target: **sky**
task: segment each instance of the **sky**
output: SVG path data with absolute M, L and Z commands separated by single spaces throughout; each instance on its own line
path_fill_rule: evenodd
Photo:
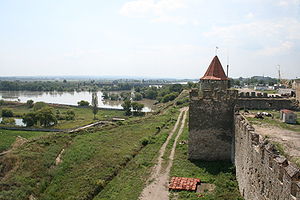
M 177 0 L 19 0 L 0 0 L 0 76 L 68 76 L 73 75 L 96 76 L 133 76 L 157 78 L 198 78 L 202 77 L 213 57 L 217 54 L 224 68 L 229 64 L 229 76 L 235 78 L 239 77 L 264 76 L 278 77 L 279 67 L 283 78 L 293 78 L 300 77 L 300 0 Z

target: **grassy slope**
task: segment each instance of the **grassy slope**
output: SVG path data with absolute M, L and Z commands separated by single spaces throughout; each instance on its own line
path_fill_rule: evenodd
M 104 185 L 113 178 L 131 157 L 137 153 L 141 146 L 140 142 L 142 138 L 153 135 L 156 131 L 156 127 L 161 126 L 177 116 L 172 112 L 168 112 L 163 115 L 152 116 L 141 119 L 135 124 L 131 118 L 131 123 L 128 122 L 119 127 L 88 133 L 73 135 L 63 133 L 46 137 L 40 140 L 33 141 L 23 146 L 14 153 L 17 158 L 19 168 L 11 174 L 10 178 L 1 183 L 15 185 L 14 187 L 10 187 L 0 192 L 0 199 L 15 199 L 13 200 L 23 199 L 30 194 L 45 200 L 50 199 L 89 199 L 101 191 Z M 66 148 L 63 157 L 63 161 L 58 167 L 52 167 L 56 157 L 63 148 Z
M 192 161 L 187 159 L 187 144 L 180 145 L 178 142 L 176 149 L 175 157 L 173 165 L 171 169 L 170 176 L 186 177 L 199 178 L 204 182 L 215 184 L 216 188 L 214 192 L 209 194 L 205 194 L 204 197 L 198 197 L 198 194 L 191 192 L 182 191 L 180 192 L 172 192 L 170 196 L 178 195 L 178 200 L 192 200 L 196 199 L 215 200 L 241 200 L 242 198 L 239 193 L 238 188 L 237 182 L 235 178 L 234 166 L 229 162 L 224 162 L 220 161 L 214 162 Z M 188 141 L 188 130 L 187 125 L 179 139 L 179 141 Z
M 10 148 L 10 147 L 14 142 L 15 141 L 17 136 L 21 136 L 21 137 L 29 139 L 29 138 L 38 137 L 38 136 L 47 134 L 46 132 L 30 131 L 24 131 L 6 130 L 0 130 L 0 139 L 1 137 L 0 144 L 0 152 L 4 151 Z
M 132 200 L 137 199 L 145 186 L 146 182 L 150 175 L 151 171 L 151 167 L 156 163 L 157 157 L 157 153 L 167 138 L 169 133 L 173 127 L 176 121 L 177 112 L 172 116 L 174 117 L 165 127 L 160 133 L 153 138 L 151 143 L 141 150 L 141 151 L 135 158 L 131 160 L 125 168 L 109 183 L 99 195 L 94 198 L 94 200 L 117 199 L 128 200 Z

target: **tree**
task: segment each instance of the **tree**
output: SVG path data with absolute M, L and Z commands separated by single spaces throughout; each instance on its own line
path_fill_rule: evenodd
M 156 99 L 157 95 L 158 95 L 157 88 L 153 87 L 148 88 L 145 92 L 145 98 L 152 99 Z
M 121 92 L 120 97 L 121 95 L 122 100 L 125 100 L 130 99 L 131 95 L 131 93 L 129 92 Z
M 2 98 L 0 101 L 0 106 L 5 104 L 5 102 Z
M 142 100 L 143 97 L 141 93 L 137 92 L 134 93 L 134 98 L 132 98 L 136 101 L 138 101 Z
M 89 106 L 89 102 L 87 101 L 82 100 L 78 102 L 77 101 L 78 106 Z
M 2 112 L 2 117 L 13 117 L 13 111 L 9 109 L 3 109 Z
M 94 115 L 94 121 L 96 119 L 96 115 L 98 111 L 98 97 L 96 92 L 93 92 L 92 95 L 92 111 Z
M 26 105 L 30 108 L 32 108 L 34 105 L 34 101 L 30 99 L 31 100 L 27 100 Z
M 137 102 L 133 102 L 132 101 L 131 106 L 134 111 L 134 115 L 140 115 L 143 108 L 144 108 L 144 104 L 142 104 Z
M 103 95 L 102 96 L 104 100 L 105 100 L 109 99 L 109 94 L 107 92 L 103 92 Z
M 170 93 L 171 92 L 176 92 L 180 93 L 181 92 L 183 87 L 182 86 L 181 84 L 173 84 L 169 86 Z
M 164 103 L 174 100 L 179 94 L 177 92 L 173 92 L 169 94 L 167 94 L 162 98 L 162 102 Z
M 52 111 L 52 108 L 48 107 L 45 107 L 41 109 L 36 112 L 36 117 L 38 121 L 39 121 L 41 126 L 48 127 L 52 125 L 58 124 L 57 123 L 57 119 L 55 115 Z
M 28 113 L 24 115 L 22 120 L 25 125 L 26 123 L 26 126 L 32 126 L 36 124 L 37 124 L 37 117 L 35 112 L 32 112 Z
M 130 116 L 131 114 L 131 101 L 129 100 L 125 100 L 121 106 L 122 106 L 125 112 L 125 115 Z

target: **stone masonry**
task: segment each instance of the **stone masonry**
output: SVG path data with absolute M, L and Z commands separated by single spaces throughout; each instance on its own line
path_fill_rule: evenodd
M 239 189 L 245 200 L 300 200 L 300 170 L 292 164 L 284 157 L 279 155 L 272 144 L 270 144 L 268 140 L 259 135 L 250 124 L 243 116 L 236 114 L 235 117 L 235 158 L 236 174 L 239 185 Z
M 220 63 L 217 57 L 215 57 L 204 76 L 200 80 L 200 89 L 191 89 L 190 96 L 188 158 L 194 160 L 231 160 L 235 163 L 237 180 L 239 185 L 239 189 L 245 200 L 300 200 L 300 170 L 292 164 L 284 157 L 279 155 L 272 144 L 260 135 L 256 133 L 254 129 L 244 117 L 234 112 L 239 108 L 256 109 L 283 109 L 286 107 L 296 108 L 298 106 L 292 102 L 285 99 L 281 99 L 269 98 L 265 95 L 256 97 L 248 95 L 238 97 L 237 91 L 228 89 L 228 80 Z
M 233 129 L 233 118 L 235 101 L 237 96 L 237 91 L 228 89 L 228 79 L 225 74 L 220 62 L 216 56 L 211 63 L 205 75 L 200 79 L 200 88 L 192 90 L 190 94 L 189 131 L 189 147 L 188 151 L 189 159 L 210 160 L 232 160 L 234 153 L 233 144 L 234 140 Z

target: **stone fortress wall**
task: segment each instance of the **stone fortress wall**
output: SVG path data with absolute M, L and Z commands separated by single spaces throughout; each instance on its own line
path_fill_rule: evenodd
M 233 119 L 235 99 L 233 96 L 238 94 L 234 91 L 228 89 L 223 92 L 217 91 L 216 93 L 210 90 L 204 90 L 202 94 L 198 94 L 198 89 L 194 89 L 190 94 L 189 126 L 189 149 L 188 151 L 189 159 L 196 160 L 198 159 L 203 160 L 232 160 L 234 155 L 232 147 L 234 139 L 233 134 Z
M 235 114 L 234 118 L 235 140 L 235 158 L 236 174 L 239 185 L 240 192 L 246 200 L 300 200 L 300 169 L 291 164 L 285 157 L 279 155 L 272 144 L 266 139 L 259 135 L 249 123 L 242 115 Z
M 242 109 L 257 109 L 274 110 L 287 109 L 294 110 L 299 110 L 298 103 L 295 99 L 288 98 L 284 98 L 279 96 L 268 96 L 267 93 L 262 93 L 250 92 L 252 93 L 247 92 L 245 93 L 241 92 L 238 97 L 237 104 L 238 107 Z
M 297 101 L 279 97 L 270 97 L 266 94 L 257 93 L 242 93 L 238 96 L 237 90 L 229 90 L 229 83 L 220 62 L 216 56 L 215 56 L 204 76 L 200 80 L 200 85 L 198 89 L 192 89 L 190 93 L 189 130 L 188 155 L 189 159 L 202 160 L 231 160 L 235 163 L 236 169 L 236 173 L 240 191 L 246 200 L 300 200 L 300 169 L 292 165 L 285 157 L 279 155 L 272 144 L 255 132 L 255 130 L 243 116 L 234 113 L 239 109 L 289 109 L 296 110 L 298 106 Z

